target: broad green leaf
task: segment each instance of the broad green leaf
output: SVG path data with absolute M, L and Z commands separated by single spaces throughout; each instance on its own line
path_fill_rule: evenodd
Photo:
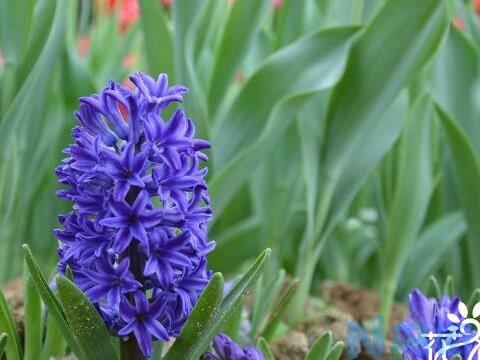
M 275 358 L 267 342 L 264 338 L 260 337 L 259 337 L 257 341 L 257 347 L 263 354 L 265 358 L 265 360 L 275 360 Z
M 64 33 L 65 25 L 65 14 L 68 1 L 58 1 L 56 7 L 53 25 L 44 48 L 31 72 L 12 103 L 6 112 L 0 124 L 0 168 L 5 167 L 5 158 L 10 152 L 9 148 L 13 140 L 21 141 L 21 132 L 37 121 L 37 116 L 43 111 L 48 94 L 47 90 L 50 84 L 49 80 L 54 64 L 58 57 L 60 51 Z M 22 149 L 28 144 L 21 144 Z
M 267 260 L 270 256 L 270 249 L 266 249 L 256 260 L 252 266 L 240 279 L 224 299 L 215 316 L 211 321 L 207 323 L 202 332 L 195 338 L 193 342 L 189 342 L 188 346 L 182 348 L 182 359 L 187 360 L 196 360 L 202 353 L 208 349 L 212 340 L 224 324 L 226 319 L 234 308 L 244 299 L 246 292 L 261 274 Z M 168 353 L 165 359 L 166 360 L 178 359 L 178 357 L 171 357 Z
M 24 289 L 24 315 L 25 313 L 24 322 L 24 360 L 37 360 L 42 347 L 42 337 L 43 333 L 42 322 L 42 317 L 41 300 L 27 266 L 26 261 L 24 261 L 23 279 Z
M 459 124 L 477 150 L 480 151 L 480 123 L 478 119 L 480 107 L 476 100 L 478 96 L 478 89 L 480 78 L 480 62 L 479 64 L 480 53 L 477 47 L 465 34 L 454 27 L 452 27 L 444 45 L 438 55 L 432 67 L 432 82 L 431 91 L 433 96 L 453 117 L 459 121 Z
M 465 217 L 468 227 L 467 231 L 468 235 L 468 258 L 473 269 L 478 269 L 480 266 L 480 260 L 476 254 L 480 253 L 480 244 L 478 240 L 480 237 L 480 222 L 478 222 L 478 216 L 480 209 L 480 166 L 479 159 L 472 144 L 465 133 L 458 124 L 437 102 L 436 107 L 437 113 L 445 130 L 446 135 L 449 142 L 453 157 L 453 163 L 455 171 L 455 177 L 459 195 Z M 473 271 L 474 280 L 474 286 L 480 285 L 480 277 L 477 270 Z
M 269 4 L 269 0 L 237 0 L 233 4 L 230 12 L 218 47 L 215 52 L 213 67 L 213 72 L 209 90 L 209 109 L 211 114 L 215 114 L 225 95 L 229 86 L 232 82 L 237 71 L 249 49 L 252 45 L 259 31 L 261 23 L 268 8 Z
M 0 289 L 0 332 L 4 333 L 8 336 L 6 340 L 6 350 L 8 359 L 18 360 L 22 360 L 22 348 L 20 342 L 19 336 L 10 310 L 4 295 Z
M 17 1 L 0 1 L 0 45 L 5 63 L 5 68 L 3 74 L 0 105 L 2 110 L 0 114 L 5 114 L 7 108 L 13 98 L 18 87 L 17 72 L 22 60 L 22 56 L 27 48 L 28 40 L 31 28 L 32 18 L 35 0 L 19 0 Z
M 341 76 L 350 44 L 356 28 L 349 27 L 320 32 L 302 39 L 279 51 L 266 60 L 264 64 L 249 80 L 213 136 L 214 157 L 218 162 L 219 167 L 210 181 L 209 189 L 216 211 L 220 213 L 258 165 L 258 159 L 263 157 L 272 150 L 283 133 L 312 94 L 332 86 Z M 278 73 L 278 69 L 284 64 L 293 62 L 299 65 L 290 67 L 288 72 Z M 257 104 L 252 108 L 249 104 Z M 242 148 L 243 144 L 248 145 Z
M 181 358 L 186 351 L 195 345 L 196 340 L 201 335 L 205 328 L 211 322 L 218 311 L 223 298 L 223 277 L 221 273 L 215 273 L 212 277 L 188 318 L 179 335 L 163 360 L 172 360 Z
M 167 73 L 172 81 L 175 79 L 173 61 L 173 43 L 171 30 L 169 29 L 166 17 L 159 1 L 140 0 L 142 31 L 143 29 L 144 47 L 149 71 L 154 77 L 161 73 Z
M 352 165 L 350 159 L 364 135 L 385 111 L 400 92 L 430 60 L 440 45 L 448 26 L 447 10 L 445 1 L 427 0 L 420 3 L 415 0 L 395 1 L 389 0 L 379 11 L 352 49 L 345 73 L 333 92 L 328 112 L 321 163 L 322 171 L 320 183 L 321 190 L 317 212 L 316 229 L 319 234 L 325 226 L 325 222 L 336 185 L 340 180 L 345 169 Z M 335 220 L 335 214 L 328 214 Z M 408 27 L 403 26 L 408 23 Z
M 178 83 L 185 83 L 186 78 L 185 61 L 185 41 L 189 27 L 193 23 L 195 18 L 201 11 L 202 7 L 206 5 L 207 2 L 203 1 L 177 0 L 172 3 L 173 28 L 174 60 L 174 65 L 175 81 Z
M 389 215 L 389 221 L 386 241 L 384 245 L 383 259 L 384 263 L 382 285 L 382 315 L 387 322 L 395 290 L 404 266 L 423 223 L 434 186 L 433 181 L 431 153 L 431 128 L 433 109 L 429 97 L 423 95 L 413 106 L 407 119 L 404 135 L 401 142 L 399 171 L 393 206 Z
M 294 294 L 298 287 L 299 283 L 299 279 L 293 279 L 288 285 L 282 292 L 279 296 L 271 311 L 269 318 L 261 335 L 267 340 L 271 340 L 275 334 L 279 324 L 286 312 Z
M 265 60 L 263 64 L 251 77 L 244 86 L 232 105 L 226 112 L 219 112 L 218 119 L 214 121 L 215 126 L 212 135 L 215 166 L 219 169 L 240 152 L 245 150 L 246 145 L 252 143 L 262 132 L 266 125 L 266 121 L 275 105 L 289 97 L 309 92 L 322 90 L 335 85 L 343 72 L 346 59 L 353 36 L 357 32 L 357 27 L 346 27 L 317 32 L 312 35 L 306 36 L 278 51 Z M 279 70 L 288 64 L 288 71 Z
M 316 4 L 314 0 L 306 0 L 299 2 L 295 0 L 284 0 L 278 10 L 278 25 L 276 33 L 276 47 L 278 48 L 287 44 L 295 40 L 304 34 L 316 27 L 318 28 L 319 21 L 325 21 L 320 15 Z
M 22 63 L 18 73 L 17 80 L 19 86 L 23 84 L 24 81 L 28 76 L 36 62 L 45 45 L 53 24 L 53 20 L 57 3 L 57 0 L 37 0 L 33 12 L 33 17 L 29 39 L 25 54 L 23 57 Z
M 327 332 L 321 336 L 314 342 L 309 351 L 307 355 L 305 360 L 324 360 L 326 357 L 331 347 L 332 339 L 332 334 L 329 332 Z
M 34 258 L 28 245 L 24 244 L 23 248 L 25 260 L 36 288 L 48 310 L 50 315 L 55 319 L 57 325 L 68 344 L 74 353 L 81 359 L 85 359 L 86 357 L 84 350 L 77 342 L 75 337 L 68 323 L 64 312 L 61 305 L 55 296 L 41 272 L 35 259 Z
M 58 295 L 61 304 L 70 327 L 85 351 L 88 359 L 92 360 L 97 359 L 113 360 L 118 358 L 110 341 L 110 336 L 104 322 L 96 309 L 81 290 L 71 281 L 64 276 L 58 275 L 56 280 Z
M 1 333 L 0 336 L 0 357 L 3 357 L 6 349 L 8 337 L 9 336 L 5 333 Z
M 421 233 L 412 250 L 408 261 L 404 268 L 399 288 L 400 293 L 405 294 L 413 288 L 418 286 L 420 281 L 428 276 L 442 260 L 445 254 L 448 254 L 448 249 L 454 245 L 463 235 L 466 231 L 467 226 L 462 213 L 458 212 L 454 212 L 446 214 L 439 218 Z

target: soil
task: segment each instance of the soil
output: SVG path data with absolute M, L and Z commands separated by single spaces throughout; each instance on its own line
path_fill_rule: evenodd
M 16 325 L 19 332 L 20 337 L 23 338 L 24 320 L 23 295 L 23 278 L 19 278 L 9 282 L 4 286 L 3 290 L 7 303 L 9 307 L 12 312 L 13 319 Z
M 272 344 L 272 352 L 277 360 L 303 360 L 308 350 L 316 339 L 327 331 L 331 332 L 335 341 L 345 341 L 347 336 L 347 327 L 348 323 L 354 320 L 361 322 L 373 319 L 378 316 L 380 305 L 380 299 L 375 293 L 365 290 L 357 288 L 349 284 L 334 282 L 326 282 L 322 288 L 323 294 L 323 299 L 333 306 L 324 314 L 318 315 L 310 319 L 284 337 L 274 340 Z M 407 315 L 407 311 L 403 306 L 396 304 L 392 307 L 392 318 L 389 325 L 388 333 L 385 345 L 386 353 L 379 359 L 390 359 L 389 350 L 391 346 L 391 336 L 394 325 L 404 320 Z M 373 358 L 362 350 L 356 360 L 369 360 Z M 342 359 L 349 359 L 344 352 Z

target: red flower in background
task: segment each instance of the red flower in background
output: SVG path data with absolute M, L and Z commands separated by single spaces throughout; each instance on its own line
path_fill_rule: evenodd
M 138 20 L 139 16 L 139 6 L 137 0 L 123 0 L 121 5 L 120 12 L 120 32 L 124 32 L 134 23 Z
M 453 24 L 458 30 L 463 31 L 465 27 L 465 25 L 464 21 L 460 16 L 456 16 L 453 21 Z
M 284 0 L 271 0 L 271 4 L 274 9 L 278 9 L 282 5 L 283 1 Z
M 160 0 L 161 5 L 165 8 L 170 8 L 172 4 L 173 0 Z
M 474 0 L 474 5 L 475 11 L 478 12 L 476 13 L 480 15 L 480 0 Z
M 90 41 L 88 35 L 83 35 L 78 39 L 77 48 L 78 52 L 80 56 L 85 57 L 88 53 L 88 52 L 90 45 Z

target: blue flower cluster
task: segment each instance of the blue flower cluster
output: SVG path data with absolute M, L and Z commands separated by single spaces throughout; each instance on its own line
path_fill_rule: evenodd
M 202 357 L 202 360 L 264 360 L 264 356 L 259 350 L 254 347 L 249 346 L 242 348 L 226 335 L 224 334 L 218 334 L 214 339 L 212 343 L 214 351 L 214 353 L 210 352 L 205 353 Z
M 452 298 L 443 295 L 440 299 L 430 298 L 426 297 L 420 290 L 416 289 L 409 294 L 409 305 L 410 313 L 406 321 L 398 325 L 395 330 L 394 337 L 395 342 L 402 352 L 403 359 L 410 360 L 421 360 L 428 359 L 429 350 L 428 346 L 431 340 L 424 335 L 429 333 L 438 334 L 452 334 L 452 323 L 447 314 L 453 314 L 461 320 L 465 320 L 458 311 L 460 300 L 457 296 Z M 463 346 L 454 348 L 448 351 L 447 355 L 449 359 L 457 354 L 466 360 L 472 349 L 473 345 L 468 343 Z M 435 355 L 443 346 L 442 340 L 448 346 L 465 340 L 459 340 L 454 337 L 446 337 L 439 339 L 434 339 L 432 350 Z
M 151 353 L 153 340 L 166 340 L 177 335 L 209 279 L 210 273 L 207 269 L 206 255 L 215 245 L 207 239 L 207 224 L 212 215 L 205 179 L 207 169 L 200 164 L 209 159 L 202 151 L 210 147 L 208 142 L 194 138 L 195 126 L 178 107 L 168 119 L 164 118 L 168 104 L 182 101 L 187 89 L 182 86 L 169 87 L 166 74 L 161 74 L 157 80 L 139 72 L 130 77 L 135 90 L 110 81 L 100 93 L 81 98 L 79 108 L 75 115 L 79 125 L 73 129 L 74 143 L 64 151 L 68 156 L 56 170 L 59 181 L 67 187 L 57 192 L 59 197 L 73 202 L 73 210 L 59 218 L 63 228 L 54 232 L 61 244 L 59 251 L 59 271 L 65 274 L 67 266 L 72 270 L 75 282 L 87 295 L 99 310 L 110 330 L 119 336 L 135 336 L 142 352 L 148 357 Z

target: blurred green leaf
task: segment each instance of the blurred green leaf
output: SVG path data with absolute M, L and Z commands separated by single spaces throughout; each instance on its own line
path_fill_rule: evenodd
M 22 348 L 20 342 L 19 336 L 10 310 L 7 302 L 4 295 L 3 291 L 0 290 L 0 332 L 5 333 L 8 337 L 6 340 L 6 350 L 8 359 L 18 360 L 22 360 Z
M 275 333 L 282 318 L 285 314 L 292 298 L 299 285 L 299 279 L 293 279 L 282 292 L 279 296 L 276 302 L 272 308 L 269 318 L 262 333 L 262 337 L 263 337 L 267 340 L 271 340 Z
M 222 273 L 215 273 L 212 277 L 188 318 L 179 335 L 165 357 L 164 360 L 172 360 L 181 358 L 187 351 L 196 345 L 196 339 L 198 339 L 208 325 L 214 318 L 218 311 L 222 301 L 224 285 Z
M 431 128 L 433 109 L 429 97 L 423 95 L 413 105 L 407 120 L 404 136 L 401 141 L 399 170 L 398 179 L 393 205 L 389 219 L 387 234 L 383 255 L 382 304 L 381 313 L 386 322 L 389 317 L 395 291 L 402 271 L 425 218 L 432 192 L 434 187 L 433 180 L 431 153 Z
M 212 136 L 215 165 L 219 166 L 210 182 L 210 192 L 216 212 L 221 213 L 229 201 L 258 165 L 258 160 L 270 152 L 301 108 L 314 92 L 333 86 L 341 75 L 351 41 L 356 29 L 351 27 L 324 31 L 301 39 L 278 52 L 265 61 L 263 65 L 249 80 L 225 117 L 217 123 Z M 292 63 L 288 72 L 278 73 L 277 69 L 287 63 Z M 249 105 L 255 103 L 255 108 Z
M 237 71 L 249 49 L 252 45 L 259 31 L 261 23 L 268 8 L 269 4 L 269 0 L 237 0 L 233 4 L 230 12 L 219 44 L 214 56 L 213 72 L 209 90 L 209 106 L 210 114 L 215 114 L 225 95 L 229 86 L 232 82 Z
M 86 359 L 93 360 L 99 358 L 103 360 L 118 359 L 110 340 L 110 336 L 103 320 L 96 309 L 81 290 L 76 287 L 70 280 L 63 276 L 58 275 L 56 280 L 58 296 L 70 327 L 83 348 L 87 356 Z
M 275 358 L 267 342 L 264 338 L 260 337 L 257 341 L 257 346 L 263 354 L 265 358 L 265 360 L 275 360 Z
M 66 350 L 67 346 L 66 342 L 59 328 L 56 320 L 51 316 L 47 314 L 46 329 L 46 333 L 44 342 L 42 350 L 39 356 L 39 360 L 49 360 L 53 357 L 59 357 L 64 355 Z
M 461 212 L 454 212 L 446 214 L 439 218 L 422 232 L 414 245 L 407 263 L 402 272 L 402 276 L 399 288 L 400 294 L 405 294 L 413 288 L 418 286 L 419 282 L 433 272 L 434 268 L 439 265 L 450 247 L 454 245 L 458 239 L 462 237 L 467 228 L 465 220 Z
M 321 162 L 323 166 L 320 184 L 321 192 L 317 212 L 317 232 L 324 228 L 328 211 L 336 185 L 341 179 L 343 171 L 354 163 L 349 161 L 362 138 L 385 111 L 392 101 L 435 54 L 441 43 L 448 27 L 448 21 L 445 1 L 429 0 L 419 3 L 415 0 L 395 1 L 389 0 L 377 14 L 352 49 L 345 73 L 333 92 L 328 112 L 326 128 L 324 136 L 325 142 Z M 329 213 L 329 217 L 335 219 L 337 215 Z M 395 17 L 395 22 L 390 21 Z M 408 23 L 408 27 L 403 26 Z
M 149 71 L 154 77 L 161 73 L 167 73 L 172 81 L 175 79 L 173 61 L 173 43 L 171 30 L 169 28 L 167 20 L 159 1 L 144 0 L 140 0 L 141 16 L 142 27 L 144 39 L 144 47 Z
M 480 275 L 476 269 L 480 268 L 480 260 L 477 255 L 480 253 L 480 244 L 478 240 L 480 237 L 480 222 L 478 222 L 478 215 L 480 212 L 480 168 L 479 159 L 474 149 L 472 144 L 465 133 L 458 124 L 437 102 L 436 107 L 437 113 L 445 130 L 450 146 L 453 155 L 456 183 L 463 210 L 468 227 L 468 247 L 469 251 L 468 258 L 473 271 L 474 280 L 474 286 L 480 286 Z
M 9 336 L 5 333 L 1 333 L 0 336 L 0 357 L 3 357 L 6 350 L 7 343 L 8 337 Z
M 24 261 L 23 279 L 24 293 L 23 300 L 24 298 L 24 355 L 23 360 L 37 360 L 42 347 L 42 337 L 43 333 L 42 322 L 42 317 L 41 300 L 27 266 L 26 261 Z

